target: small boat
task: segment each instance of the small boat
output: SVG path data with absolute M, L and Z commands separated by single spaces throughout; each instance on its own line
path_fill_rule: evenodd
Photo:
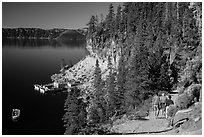
M 20 116 L 20 109 L 12 109 L 12 119 L 15 123 L 17 121 Z
M 46 91 L 50 90 L 49 89 L 48 87 L 44 86 L 40 87 L 42 88 Z
M 56 93 L 60 92 L 67 91 L 67 89 L 71 88 L 72 86 L 70 83 L 66 84 L 61 84 L 60 87 L 55 87 L 53 83 L 48 84 L 42 85 L 34 84 L 34 89 L 38 91 L 41 91 L 39 92 L 43 94 L 48 93 Z
M 44 94 L 45 93 L 45 89 L 41 87 L 40 89 L 40 93 Z
M 35 84 L 34 87 L 35 90 L 40 90 L 39 85 Z

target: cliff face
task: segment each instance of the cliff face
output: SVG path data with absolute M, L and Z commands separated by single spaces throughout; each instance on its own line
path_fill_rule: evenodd
M 81 85 L 79 86 L 78 87 L 84 91 L 85 91 L 87 95 L 91 92 L 93 91 L 94 69 L 95 71 L 96 60 L 100 61 L 99 62 L 99 66 L 101 70 L 102 74 L 102 79 L 104 80 L 106 79 L 108 74 L 109 74 L 108 65 L 108 57 L 110 56 L 112 59 L 112 63 L 115 71 L 117 71 L 118 62 L 120 57 L 120 51 L 117 44 L 113 41 L 111 41 L 111 47 L 113 48 L 106 48 L 101 51 L 94 49 L 93 48 L 93 43 L 91 40 L 87 40 L 87 45 L 86 47 L 89 53 L 89 54 L 71 68 L 66 71 L 64 77 L 61 78 L 66 79 L 67 79 L 71 81 L 80 81 Z

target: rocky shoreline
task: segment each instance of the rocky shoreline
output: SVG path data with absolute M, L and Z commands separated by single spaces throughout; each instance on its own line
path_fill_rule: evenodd
M 87 40 L 87 44 L 86 48 L 89 54 L 83 58 L 77 63 L 67 70 L 64 71 L 64 73 L 55 74 L 53 75 L 58 75 L 59 79 L 66 79 L 69 81 L 77 81 L 81 83 L 83 83 L 78 86 L 78 88 L 86 91 L 90 91 L 93 89 L 92 84 L 94 77 L 94 73 L 96 61 L 97 59 L 99 62 L 99 66 L 101 70 L 102 74 L 102 79 L 105 80 L 107 75 L 109 71 L 107 65 L 108 67 L 108 58 L 106 57 L 102 57 L 95 52 L 93 51 L 92 44 L 91 40 Z M 110 54 L 113 52 L 111 50 L 107 52 Z M 113 44 L 115 44 L 114 42 Z M 119 58 L 119 55 L 118 56 Z

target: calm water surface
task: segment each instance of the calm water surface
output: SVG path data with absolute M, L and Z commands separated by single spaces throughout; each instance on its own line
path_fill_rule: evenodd
M 52 134 L 56 135 L 63 134 L 65 130 L 62 119 L 64 112 L 64 102 L 67 96 L 66 92 L 54 95 L 50 94 L 45 95 L 33 90 L 33 86 L 36 82 L 36 84 L 45 84 L 51 82 L 50 76 L 55 73 L 59 73 L 60 67 L 60 62 L 63 57 L 68 65 L 70 62 L 75 63 L 84 57 L 87 53 L 84 42 L 68 42 L 64 43 L 56 42 L 50 42 L 46 40 L 13 40 L 3 39 L 2 58 L 2 130 L 2 134 L 19 134 L 38 135 L 45 134 L 50 135 Z M 11 118 L 11 113 L 14 108 L 20 109 L 21 113 L 20 118 L 18 122 L 13 122 Z

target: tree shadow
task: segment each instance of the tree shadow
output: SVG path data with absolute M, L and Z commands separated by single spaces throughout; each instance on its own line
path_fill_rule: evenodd
M 164 117 L 158 117 L 158 119 L 167 119 Z
M 114 133 L 114 132 L 107 134 L 110 135 L 133 135 L 146 134 L 151 134 L 160 133 L 167 132 L 173 129 L 173 127 L 170 128 L 165 130 L 158 131 L 146 132 L 129 133 Z
M 135 120 L 139 120 L 144 121 L 150 120 L 149 119 L 142 117 Z

